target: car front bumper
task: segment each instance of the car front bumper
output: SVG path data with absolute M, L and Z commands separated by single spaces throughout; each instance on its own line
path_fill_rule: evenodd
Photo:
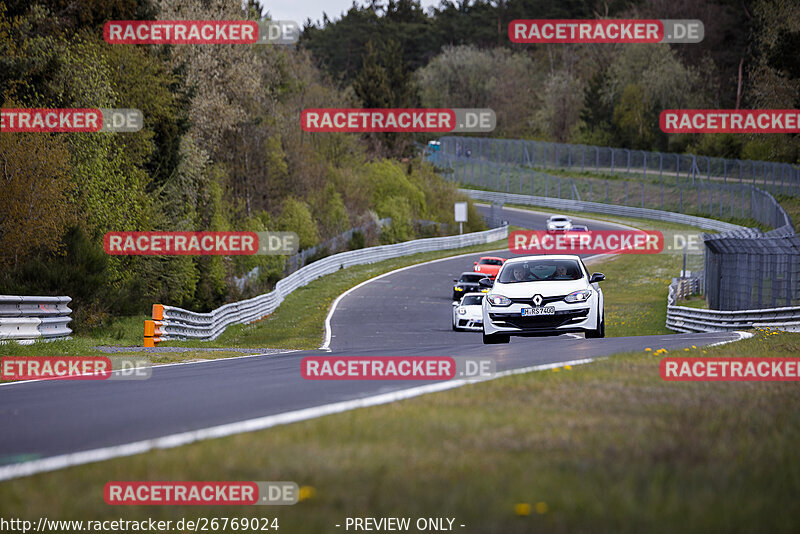
M 507 307 L 496 307 L 486 304 L 483 308 L 483 329 L 486 334 L 501 333 L 515 335 L 528 335 L 533 336 L 554 333 L 584 332 L 597 329 L 597 297 L 593 296 L 586 302 L 568 304 L 563 302 L 549 304 L 555 307 L 555 315 L 521 316 L 522 309 L 530 306 L 519 304 L 513 304 Z

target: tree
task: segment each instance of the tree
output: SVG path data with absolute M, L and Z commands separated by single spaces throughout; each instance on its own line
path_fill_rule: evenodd
M 365 108 L 384 108 L 391 107 L 393 100 L 392 90 L 386 70 L 381 63 L 379 53 L 370 40 L 366 45 L 361 68 L 353 81 L 353 89 Z
M 14 133 L 0 133 L 0 218 L 0 265 L 7 268 L 16 266 L 33 251 L 54 252 L 57 248 L 70 220 L 71 207 L 68 202 L 68 192 L 71 185 L 68 172 L 69 154 L 65 140 L 57 135 Z

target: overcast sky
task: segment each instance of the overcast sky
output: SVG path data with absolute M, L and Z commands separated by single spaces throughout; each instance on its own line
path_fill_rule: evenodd
M 266 0 L 262 3 L 270 13 L 273 20 L 288 20 L 297 22 L 301 27 L 306 19 L 310 18 L 314 21 L 321 21 L 323 12 L 325 12 L 331 20 L 341 18 L 342 13 L 347 11 L 352 5 L 353 0 Z M 422 0 L 421 4 L 427 13 L 428 6 L 438 5 L 439 0 Z M 359 0 L 357 4 L 362 5 L 368 3 L 363 0 Z

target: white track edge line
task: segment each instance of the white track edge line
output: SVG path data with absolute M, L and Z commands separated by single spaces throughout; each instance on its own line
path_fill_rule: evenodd
M 543 364 L 496 373 L 490 377 L 473 380 L 458 379 L 409 388 L 387 393 L 277 414 L 191 431 L 184 432 L 141 441 L 55 456 L 6 466 L 0 466 L 0 481 L 2 481 L 65 468 L 148 452 L 154 449 L 169 449 L 203 440 L 266 429 L 280 425 L 293 423 L 360 408 L 386 404 L 422 395 L 461 387 L 468 384 L 484 382 L 507 376 L 589 363 L 596 359 L 588 358 L 548 364 Z

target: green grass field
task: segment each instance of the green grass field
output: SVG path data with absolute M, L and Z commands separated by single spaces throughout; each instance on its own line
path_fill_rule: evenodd
M 278 517 L 283 531 L 297 533 L 336 532 L 347 516 L 453 517 L 468 532 L 688 532 L 796 532 L 799 523 L 794 502 L 800 491 L 800 460 L 795 451 L 800 434 L 800 392 L 795 383 L 666 383 L 659 378 L 659 355 L 646 352 L 616 356 L 581 366 L 507 377 L 388 405 L 362 409 L 285 426 L 0 483 L 0 517 L 79 519 L 214 517 Z M 313 497 L 290 507 L 110 507 L 103 502 L 102 486 L 110 480 L 291 480 L 313 489 Z M 800 334 L 758 332 L 755 338 L 724 346 L 676 354 L 699 356 L 796 356 L 800 351 Z

